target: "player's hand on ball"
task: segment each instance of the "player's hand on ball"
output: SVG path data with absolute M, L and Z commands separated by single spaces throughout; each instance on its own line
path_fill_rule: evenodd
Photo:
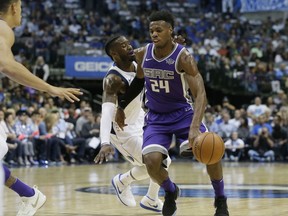
M 97 165 L 97 163 L 102 164 L 105 159 L 106 163 L 108 161 L 108 157 L 109 155 L 113 155 L 115 152 L 114 153 L 114 148 L 109 144 L 105 145 L 103 145 L 100 150 L 99 152 L 94 159 L 94 161 Z
M 121 130 L 124 130 L 124 127 L 128 125 L 126 124 L 125 123 L 125 117 L 126 119 L 124 111 L 122 108 L 118 107 L 117 110 L 115 117 L 115 121 L 118 125 Z
M 189 147 L 192 148 L 193 146 L 193 142 L 194 144 L 195 140 L 201 133 L 199 129 L 200 128 L 193 128 L 191 127 L 189 131 Z

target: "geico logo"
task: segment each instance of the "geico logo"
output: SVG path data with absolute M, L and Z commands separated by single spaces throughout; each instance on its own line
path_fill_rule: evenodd
M 81 71 L 96 72 L 94 71 L 101 72 L 107 72 L 107 71 L 111 66 L 114 63 L 104 62 L 85 62 L 77 61 L 79 62 L 75 62 L 74 67 L 75 71 Z

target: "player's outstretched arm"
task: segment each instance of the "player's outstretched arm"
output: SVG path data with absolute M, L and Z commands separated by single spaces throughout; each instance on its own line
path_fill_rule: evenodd
M 185 72 L 185 79 L 186 79 L 193 97 L 194 101 L 194 113 L 192 122 L 190 127 L 189 138 L 189 142 L 191 146 L 195 139 L 200 133 L 199 128 L 204 115 L 205 110 L 207 103 L 206 97 L 206 93 L 202 76 L 201 75 L 198 70 L 197 65 L 192 55 L 186 50 L 180 55 L 180 60 L 177 67 L 179 71 L 181 71 Z
M 0 71 L 8 77 L 14 81 L 22 85 L 31 87 L 41 91 L 49 93 L 52 96 L 57 96 L 61 98 L 65 98 L 71 102 L 78 101 L 77 95 L 81 95 L 82 94 L 79 89 L 71 88 L 63 88 L 57 87 L 50 85 L 31 73 L 30 71 L 21 64 L 15 61 L 11 48 L 14 42 L 14 35 L 11 29 L 7 25 L 1 24 L 0 26 L 1 30 L 0 35 Z
M 119 76 L 118 76 L 114 74 L 111 74 L 104 78 L 103 83 L 102 107 L 102 114 L 100 126 L 100 130 L 101 148 L 99 152 L 96 156 L 94 160 L 95 163 L 103 164 L 103 161 L 107 161 L 110 154 L 114 154 L 114 149 L 110 144 L 110 134 L 112 126 L 113 117 L 115 110 L 116 106 L 116 102 L 118 98 L 118 94 L 125 91 L 125 85 Z

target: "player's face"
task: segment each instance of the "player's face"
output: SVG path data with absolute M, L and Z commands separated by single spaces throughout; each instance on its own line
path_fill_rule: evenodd
M 121 60 L 125 61 L 125 60 L 129 59 L 131 62 L 135 60 L 135 54 L 133 49 L 130 43 L 126 37 L 121 37 L 117 39 L 115 45 L 115 49 L 119 56 Z
M 22 4 L 21 0 L 20 0 L 16 1 L 16 2 L 12 4 L 12 8 L 13 16 L 14 26 L 12 27 L 20 26 L 21 24 L 22 15 L 21 17 L 22 9 L 22 7 L 21 9 Z
M 151 38 L 153 42 L 156 47 L 163 47 L 168 43 L 166 42 L 171 41 L 172 29 L 171 25 L 168 23 L 164 21 L 154 21 L 152 22 L 151 22 L 149 27 L 150 35 Z

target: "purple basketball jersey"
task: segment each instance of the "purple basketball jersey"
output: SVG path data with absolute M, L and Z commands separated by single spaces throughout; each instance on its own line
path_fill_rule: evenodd
M 182 45 L 176 44 L 174 49 L 170 55 L 160 60 L 155 58 L 153 51 L 155 46 L 151 43 L 147 45 L 145 54 L 142 65 L 145 74 L 146 92 L 146 101 L 145 106 L 150 110 L 157 113 L 163 113 L 172 112 L 179 109 L 187 107 L 191 107 L 189 100 L 190 98 L 187 91 L 189 87 L 184 78 L 184 73 L 179 72 L 176 67 L 177 67 L 178 59 L 182 51 L 185 49 Z

